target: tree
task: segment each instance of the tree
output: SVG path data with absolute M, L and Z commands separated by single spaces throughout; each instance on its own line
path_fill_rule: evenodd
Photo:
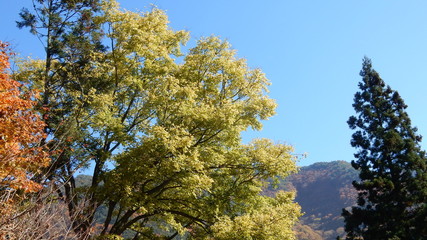
M 358 192 L 358 206 L 352 207 L 351 211 L 344 210 L 343 215 L 345 219 L 345 229 L 348 234 L 346 239 L 426 239 L 427 235 L 426 227 L 427 221 L 426 209 L 427 199 L 427 168 L 425 152 L 420 150 L 421 136 L 416 134 L 417 129 L 412 127 L 410 119 L 405 111 L 407 107 L 398 93 L 385 84 L 376 71 L 372 69 L 371 61 L 365 57 L 360 75 L 364 78 L 359 84 L 360 91 L 355 94 L 353 107 L 358 115 L 349 118 L 348 123 L 351 129 L 356 130 L 352 137 L 351 145 L 359 150 L 354 156 L 358 159 L 352 162 L 353 167 L 360 171 L 360 182 L 352 182 Z
M 59 183 L 57 191 L 60 198 L 64 198 L 69 210 L 69 215 L 74 218 L 73 225 L 76 232 L 84 232 L 88 231 L 96 206 L 91 203 L 90 212 L 79 218 L 75 218 L 77 212 L 80 213 L 79 202 L 84 201 L 78 197 L 80 193 L 76 192 L 74 175 L 77 170 L 87 166 L 92 154 L 87 148 L 88 144 L 84 136 L 88 135 L 79 117 L 87 110 L 87 102 L 85 98 L 92 87 L 103 84 L 101 80 L 94 78 L 91 74 L 94 70 L 93 63 L 97 62 L 98 55 L 106 50 L 101 41 L 103 34 L 99 24 L 94 22 L 96 14 L 100 12 L 100 1 L 96 0 L 38 0 L 33 2 L 34 10 L 23 9 L 20 14 L 21 20 L 17 22 L 18 28 L 29 27 L 31 33 L 35 35 L 42 41 L 45 52 L 45 59 L 22 64 L 16 78 L 22 82 L 26 82 L 31 86 L 41 89 L 41 97 L 38 103 L 38 108 L 46 123 L 44 130 L 45 136 L 44 140 L 48 145 L 50 152 L 51 160 L 49 166 L 45 168 L 38 181 L 41 182 L 46 180 Z M 92 186 L 96 188 L 98 181 Z M 97 171 L 94 175 L 98 175 Z
M 31 99 L 35 96 L 30 93 L 24 93 L 19 90 L 22 84 L 10 78 L 8 71 L 10 51 L 6 43 L 0 42 L 0 192 L 2 193 L 7 190 L 15 190 L 22 189 L 26 192 L 33 192 L 40 189 L 40 185 L 30 179 L 41 169 L 48 164 L 47 152 L 43 148 L 40 143 L 44 136 L 43 129 L 45 125 L 38 114 L 33 109 L 35 102 Z
M 17 219 L 20 215 L 19 209 L 23 199 L 29 194 L 36 192 L 42 189 L 41 185 L 34 181 L 34 176 L 40 172 L 41 168 L 46 167 L 49 163 L 48 153 L 41 143 L 44 136 L 43 129 L 45 125 L 38 114 L 34 109 L 36 95 L 22 90 L 23 86 L 22 84 L 12 79 L 9 72 L 9 60 L 11 53 L 7 43 L 0 42 L 0 216 L 0 238 L 5 239 L 11 236 L 8 231 L 13 219 Z
M 105 1 L 99 14 L 91 17 L 93 23 L 108 31 L 103 41 L 110 43 L 109 50 L 101 51 L 94 47 L 86 49 L 91 59 L 85 67 L 89 70 L 80 75 L 71 70 L 66 73 L 79 84 L 61 84 L 60 98 L 49 98 L 53 106 L 74 106 L 68 111 L 56 111 L 58 119 L 75 119 L 76 132 L 71 139 L 73 150 L 67 151 L 62 165 L 72 170 L 57 171 L 56 179 L 66 179 L 90 158 L 94 166 L 91 186 L 79 192 L 74 184 L 69 184 L 68 202 L 89 202 L 75 225 L 75 230 L 88 233 L 97 208 L 107 208 L 107 213 L 98 234 L 111 237 L 123 235 L 124 231 L 130 231 L 138 239 L 172 239 L 180 235 L 185 238 L 208 239 L 236 239 L 238 233 L 242 233 L 242 239 L 294 239 L 293 225 L 300 214 L 299 206 L 293 200 L 295 194 L 282 192 L 275 197 L 260 196 L 261 191 L 271 179 L 287 176 L 297 170 L 291 147 L 264 139 L 256 140 L 249 144 L 241 144 L 241 132 L 249 128 L 258 129 L 262 127 L 261 121 L 273 116 L 276 105 L 267 95 L 268 80 L 259 69 L 249 69 L 244 59 L 239 59 L 228 43 L 215 37 L 201 39 L 186 55 L 181 52 L 181 47 L 188 40 L 188 32 L 170 30 L 166 13 L 157 9 L 142 14 L 121 10 L 115 1 Z M 46 72 L 46 62 L 32 61 L 21 68 L 19 75 L 25 79 L 36 80 L 40 73 Z M 62 82 L 62 67 L 75 64 L 65 59 L 50 65 L 50 81 Z M 80 46 L 70 46 L 70 50 L 80 52 Z M 55 135 L 56 140 L 63 139 L 63 135 Z

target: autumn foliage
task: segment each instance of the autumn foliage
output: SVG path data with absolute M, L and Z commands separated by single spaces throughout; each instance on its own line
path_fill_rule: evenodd
M 48 162 L 47 154 L 40 145 L 41 140 L 44 136 L 43 131 L 44 123 L 40 118 L 33 110 L 35 102 L 31 99 L 35 95 L 28 93 L 25 94 L 20 91 L 21 84 L 11 78 L 8 71 L 9 67 L 9 63 L 10 51 L 6 43 L 0 42 L 0 188 L 4 189 L 22 189 L 26 192 L 32 192 L 38 190 L 41 186 L 30 179 L 41 167 L 47 166 Z

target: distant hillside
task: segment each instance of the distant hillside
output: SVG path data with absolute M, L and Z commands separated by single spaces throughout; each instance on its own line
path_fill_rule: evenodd
M 301 224 L 295 228 L 298 233 L 299 240 L 311 240 L 316 239 L 332 240 L 344 233 L 343 227 L 344 223 L 341 214 L 342 208 L 355 205 L 356 192 L 351 185 L 352 181 L 358 179 L 358 172 L 352 168 L 350 163 L 343 161 L 335 161 L 331 162 L 320 162 L 306 167 L 302 167 L 298 174 L 293 175 L 281 182 L 278 189 L 269 189 L 269 191 L 274 191 L 280 189 L 290 190 L 294 188 L 297 192 L 296 201 L 301 205 L 304 215 L 301 219 Z

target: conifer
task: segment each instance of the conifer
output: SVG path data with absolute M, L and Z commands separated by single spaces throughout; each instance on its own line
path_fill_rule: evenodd
M 348 123 L 351 129 L 356 130 L 352 136 L 351 145 L 358 150 L 354 157 L 358 159 L 352 162 L 352 166 L 360 172 L 360 181 L 352 182 L 358 193 L 357 206 L 352 207 L 351 211 L 343 210 L 343 215 L 345 219 L 345 228 L 348 239 L 427 239 L 427 233 L 426 229 L 427 223 L 426 215 L 427 193 L 427 174 L 426 153 L 420 149 L 421 136 L 416 133 L 417 129 L 411 126 L 411 121 L 406 111 L 407 106 L 397 92 L 386 85 L 377 72 L 372 67 L 371 59 L 365 58 L 363 62 L 363 67 L 360 74 L 363 79 L 359 84 L 359 90 L 355 95 L 353 107 L 358 115 L 349 118 Z

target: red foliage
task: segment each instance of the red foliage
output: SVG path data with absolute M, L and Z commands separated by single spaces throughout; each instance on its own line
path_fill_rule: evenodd
M 0 41 L 0 187 L 8 189 L 22 189 L 27 192 L 37 191 L 41 187 L 30 179 L 40 168 L 46 166 L 49 162 L 47 153 L 40 144 L 41 140 L 44 138 L 43 129 L 45 125 L 38 114 L 32 111 L 35 103 L 31 98 L 36 96 L 29 93 L 25 94 L 20 91 L 21 84 L 10 77 L 9 70 L 9 63 L 10 51 L 7 44 Z

